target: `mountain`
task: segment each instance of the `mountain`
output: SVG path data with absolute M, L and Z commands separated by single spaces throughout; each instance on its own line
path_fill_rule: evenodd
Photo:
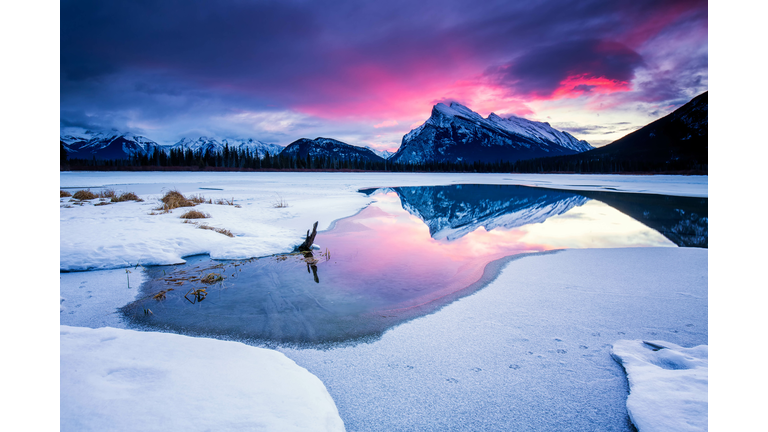
M 187 138 L 183 138 L 178 142 L 168 147 L 168 150 L 175 149 L 191 150 L 194 152 L 211 153 L 222 153 L 227 146 L 230 150 L 236 149 L 239 150 L 247 150 L 254 154 L 258 154 L 259 158 L 264 158 L 266 151 L 271 155 L 278 154 L 284 147 L 276 144 L 272 144 L 252 139 L 219 139 L 202 136 L 196 139 Z
M 370 150 L 378 156 L 384 159 L 387 159 L 393 155 L 394 153 L 387 150 L 379 150 L 366 146 L 365 148 Z
M 249 138 L 250 139 L 222 139 L 222 145 L 228 145 L 230 149 L 248 150 L 251 154 L 256 155 L 260 158 L 264 158 L 265 154 L 275 155 L 279 154 L 285 147 L 277 144 L 267 143 Z
M 689 162 L 700 165 L 708 165 L 708 92 L 704 92 L 668 115 L 649 124 L 603 147 L 579 155 L 585 158 L 605 158 L 617 160 L 633 160 L 678 165 L 682 162 Z
M 69 136 L 60 137 L 60 140 L 67 152 L 67 158 L 90 159 L 121 159 L 133 156 L 150 154 L 164 147 L 142 136 L 135 135 L 130 133 L 108 132 L 109 133 L 86 134 L 82 136 Z
M 106 133 L 93 133 L 87 132 L 81 135 L 66 135 L 60 137 L 60 141 L 67 153 L 67 157 L 71 159 L 125 159 L 139 155 L 148 156 L 157 151 L 162 151 L 169 155 L 171 150 L 190 150 L 194 152 L 211 153 L 222 153 L 227 145 L 230 149 L 247 150 L 254 154 L 258 154 L 259 158 L 263 158 L 268 151 L 270 155 L 278 154 L 284 147 L 276 144 L 272 144 L 252 139 L 221 139 L 202 137 L 195 139 L 185 137 L 172 145 L 161 145 L 145 137 L 129 133 L 113 132 Z
M 441 102 L 433 107 L 430 118 L 423 124 L 404 136 L 400 148 L 389 160 L 396 163 L 454 162 L 463 161 L 470 162 L 479 161 L 483 162 L 514 161 L 549 156 L 574 154 L 594 149 L 589 143 L 577 139 L 566 132 L 556 130 L 547 123 L 537 122 L 514 116 L 503 118 L 493 113 L 484 118 L 470 109 L 458 103 L 451 103 L 449 107 Z
M 369 149 L 351 145 L 332 139 L 319 137 L 313 140 L 302 138 L 286 146 L 280 154 L 284 156 L 288 156 L 300 159 L 305 159 L 309 156 L 315 159 L 324 158 L 330 160 L 354 160 L 374 162 L 385 162 L 383 158 L 377 155 Z
M 210 153 L 221 153 L 224 149 L 224 145 L 216 139 L 203 136 L 196 139 L 185 137 L 180 140 L 176 143 L 168 147 L 168 150 L 172 149 L 177 150 L 183 150 L 185 151 L 190 150 L 195 153 L 200 152 L 203 154 Z
M 671 113 L 605 146 L 576 155 L 538 159 L 530 162 L 530 166 L 517 167 L 520 172 L 541 172 L 546 171 L 579 172 L 674 172 L 695 170 L 706 172 L 708 163 L 708 92 L 704 92 Z

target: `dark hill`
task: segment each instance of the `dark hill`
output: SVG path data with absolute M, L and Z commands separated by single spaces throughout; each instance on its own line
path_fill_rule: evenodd
M 605 146 L 574 155 L 545 158 L 519 162 L 516 167 L 516 171 L 525 172 L 667 172 L 693 171 L 706 173 L 708 164 L 708 92 L 704 92 L 673 112 Z

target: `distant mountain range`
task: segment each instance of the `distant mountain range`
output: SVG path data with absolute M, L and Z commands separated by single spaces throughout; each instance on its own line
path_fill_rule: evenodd
M 172 150 L 190 150 L 196 152 L 222 153 L 225 148 L 250 151 L 254 155 L 258 154 L 259 158 L 263 158 L 268 151 L 270 155 L 278 154 L 283 150 L 283 146 L 250 139 L 220 139 L 205 137 L 200 137 L 196 139 L 184 138 L 172 145 L 163 146 L 145 137 L 129 133 L 111 132 L 109 133 L 85 134 L 81 136 L 64 136 L 60 138 L 61 144 L 67 152 L 68 158 L 89 159 L 122 159 L 141 155 L 145 156 L 150 155 L 157 151 L 162 151 L 168 154 Z
M 589 143 L 577 139 L 566 132 L 556 130 L 547 123 L 536 122 L 515 116 L 503 118 L 492 112 L 486 119 L 459 103 L 452 103 L 448 106 L 441 102 L 433 107 L 430 118 L 423 124 L 404 136 L 400 147 L 389 161 L 396 163 L 458 162 L 481 162 L 514 161 L 539 157 L 573 154 L 593 149 Z
M 517 116 L 501 117 L 493 113 L 486 118 L 458 103 L 434 105 L 429 119 L 403 137 L 401 146 L 394 154 L 348 144 L 331 138 L 299 139 L 285 147 L 252 139 L 184 138 L 172 145 L 162 146 L 147 138 L 130 133 L 113 132 L 60 137 L 61 145 L 68 159 L 124 159 L 141 155 L 148 156 L 157 151 L 187 150 L 220 155 L 226 148 L 239 151 L 245 150 L 262 160 L 266 154 L 305 159 L 323 159 L 327 161 L 354 161 L 379 164 L 385 161 L 402 166 L 442 163 L 513 163 L 510 169 L 521 172 L 610 172 L 708 169 L 708 103 L 706 91 L 670 114 L 604 147 L 596 148 L 566 132 L 554 129 L 547 123 L 528 120 Z M 322 168 L 336 165 L 323 164 Z

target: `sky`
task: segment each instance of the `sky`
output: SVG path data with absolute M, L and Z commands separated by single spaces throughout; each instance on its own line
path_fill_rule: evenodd
M 381 150 L 397 150 L 405 134 L 427 120 L 435 103 L 458 102 L 481 114 L 515 115 L 548 123 L 596 146 L 603 146 L 667 114 L 708 89 L 708 7 L 706 1 L 619 1 L 615 0 L 485 1 L 442 0 L 369 2 L 359 1 L 211 1 L 190 0 L 60 1 L 60 134 L 115 130 L 142 135 L 161 144 L 173 144 L 183 137 L 251 138 L 284 146 L 300 138 L 326 137 Z

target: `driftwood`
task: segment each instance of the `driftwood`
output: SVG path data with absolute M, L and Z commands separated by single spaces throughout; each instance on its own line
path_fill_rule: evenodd
M 311 235 L 309 230 L 307 231 L 306 240 L 297 248 L 301 252 L 310 252 L 313 243 L 317 232 L 317 228 L 318 222 L 316 221 L 313 226 L 311 233 Z

